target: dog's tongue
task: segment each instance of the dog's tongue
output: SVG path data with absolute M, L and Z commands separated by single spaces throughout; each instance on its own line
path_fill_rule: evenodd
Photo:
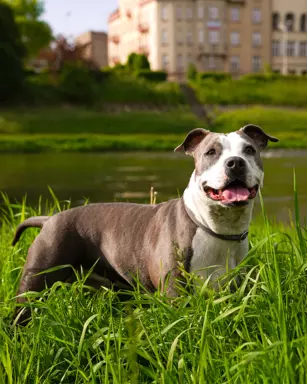
M 229 202 L 244 201 L 248 200 L 250 193 L 248 189 L 243 187 L 228 187 L 230 188 L 226 188 L 222 193 L 223 201 L 225 202 Z

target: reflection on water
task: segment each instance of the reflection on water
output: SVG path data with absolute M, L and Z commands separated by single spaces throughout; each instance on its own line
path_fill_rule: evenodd
M 52 188 L 60 200 L 72 199 L 73 205 L 81 205 L 87 197 L 92 202 L 129 201 L 149 203 L 149 190 L 153 185 L 158 192 L 158 201 L 163 201 L 181 195 L 193 170 L 193 161 L 191 157 L 169 153 L 126 153 L 99 154 L 64 153 L 60 154 L 4 154 L 0 155 L 2 165 L 0 175 L 0 190 L 7 193 L 12 200 L 16 199 L 20 201 L 26 193 L 29 204 L 35 205 L 40 195 L 49 198 L 48 185 Z M 307 216 L 307 203 L 306 152 L 290 152 L 286 152 L 277 157 L 269 153 L 264 158 L 265 173 L 265 184 L 263 193 L 266 209 L 270 217 L 274 217 L 279 221 L 289 222 L 289 210 L 293 212 L 293 169 L 295 168 L 299 193 L 301 217 Z M 259 202 L 256 207 L 256 216 L 259 211 Z

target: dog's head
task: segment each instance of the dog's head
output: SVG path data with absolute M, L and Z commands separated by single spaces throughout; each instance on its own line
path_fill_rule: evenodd
M 183 143 L 176 148 L 174 152 L 182 151 L 194 157 L 195 165 L 195 183 L 209 201 L 224 206 L 242 206 L 246 205 L 256 197 L 259 188 L 263 182 L 263 168 L 260 156 L 260 152 L 265 149 L 269 141 L 278 142 L 278 139 L 267 134 L 259 127 L 254 125 L 247 125 L 238 131 L 227 134 L 223 134 L 213 133 L 207 130 L 199 128 L 193 130 L 188 134 Z

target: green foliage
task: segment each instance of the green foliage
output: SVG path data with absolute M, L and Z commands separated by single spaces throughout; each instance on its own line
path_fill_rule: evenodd
M 65 100 L 75 103 L 88 104 L 92 104 L 99 101 L 99 91 L 98 86 L 94 78 L 89 69 L 81 63 L 79 64 L 66 64 L 63 69 L 60 75 L 60 80 L 59 84 L 64 96 Z
M 126 68 L 132 73 L 136 71 L 142 70 L 145 69 L 150 69 L 150 64 L 146 55 L 143 54 L 131 53 L 128 57 L 126 65 Z
M 197 73 L 198 75 L 197 69 L 195 65 L 195 64 L 190 63 L 192 64 L 189 64 L 187 74 L 187 79 L 191 81 L 195 81 L 197 78 Z
M 137 54 L 133 52 L 134 53 L 129 54 L 126 65 L 127 69 L 131 72 L 133 72 L 135 69 L 135 62 L 137 55 Z
M 230 80 L 231 78 L 231 74 L 227 73 L 209 72 L 199 72 L 197 75 L 197 80 L 201 82 L 201 81 L 209 79 L 217 82 L 221 82 L 223 81 Z
M 197 84 L 193 84 L 198 98 L 203 104 L 215 104 L 219 105 L 238 104 L 243 105 L 252 104 L 284 106 L 299 106 L 306 107 L 307 93 L 307 85 L 306 78 L 298 76 L 289 76 L 283 77 L 277 74 L 272 75 L 273 81 L 268 81 L 267 76 L 261 75 L 260 81 L 243 78 L 239 80 L 234 80 L 219 82 L 215 82 L 207 80 Z
M 49 45 L 52 39 L 52 31 L 49 25 L 45 22 L 39 19 L 42 15 L 44 10 L 44 6 L 43 1 L 33 0 L 6 0 L 12 7 L 16 16 L 16 21 L 19 27 L 24 43 L 26 47 L 28 59 L 29 58 L 35 57 L 41 49 Z
M 51 204 L 40 204 L 36 211 L 24 204 L 11 206 L 5 198 L 5 209 L 0 227 L 0 273 L 2 281 L 0 288 L 0 375 L 4 383 L 48 383 L 73 382 L 79 384 L 86 382 L 113 383 L 179 383 L 194 384 L 217 383 L 306 383 L 307 355 L 306 336 L 307 332 L 306 311 L 307 282 L 306 277 L 306 241 L 302 235 L 303 228 L 295 223 L 290 227 L 277 228 L 270 225 L 265 216 L 260 224 L 251 228 L 250 241 L 252 249 L 245 261 L 230 274 L 231 278 L 241 275 L 242 285 L 232 293 L 228 285 L 224 286 L 217 292 L 210 289 L 205 281 L 197 281 L 192 275 L 186 275 L 190 284 L 196 283 L 192 292 L 183 288 L 179 296 L 170 302 L 166 297 L 159 292 L 152 294 L 144 292 L 139 285 L 134 291 L 117 293 L 110 289 L 90 290 L 87 286 L 87 276 L 76 272 L 76 282 L 72 284 L 60 283 L 36 295 L 29 293 L 29 299 L 32 310 L 32 321 L 26 328 L 14 328 L 10 324 L 15 305 L 14 298 L 27 251 L 37 234 L 36 230 L 27 230 L 16 248 L 12 251 L 11 242 L 15 228 L 23 219 L 33 215 L 50 214 L 69 207 L 69 202 L 63 206 L 55 197 Z
M 146 55 L 142 54 L 139 54 L 135 56 L 134 61 L 134 69 L 135 71 L 142 70 L 150 70 L 150 64 Z
M 0 102 L 3 102 L 15 97 L 19 94 L 23 84 L 24 76 L 22 64 L 25 53 L 24 47 L 21 41 L 21 37 L 16 23 L 14 19 L 14 15 L 12 9 L 6 4 L 0 2 Z
M 170 83 L 166 82 L 157 84 L 149 82 L 142 78 L 137 78 L 131 75 L 116 74 L 115 72 L 114 76 L 110 76 L 108 80 L 104 82 L 101 88 L 101 96 L 103 101 L 113 103 L 122 103 L 157 104 L 161 105 L 168 104 L 176 105 L 185 103 L 185 101 L 178 84 Z
M 168 74 L 164 71 L 152 71 L 149 69 L 143 69 L 135 72 L 135 76 L 138 78 L 143 78 L 150 81 L 155 82 L 165 82 L 167 79 Z

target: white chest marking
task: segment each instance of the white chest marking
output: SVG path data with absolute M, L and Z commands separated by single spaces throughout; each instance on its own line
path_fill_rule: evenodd
M 214 280 L 225 273 L 228 270 L 235 268 L 244 257 L 248 250 L 248 241 L 246 240 L 242 243 L 220 240 L 208 234 L 200 228 L 198 228 L 192 241 L 193 256 L 191 262 L 190 271 L 205 279 L 212 275 L 212 279 Z

